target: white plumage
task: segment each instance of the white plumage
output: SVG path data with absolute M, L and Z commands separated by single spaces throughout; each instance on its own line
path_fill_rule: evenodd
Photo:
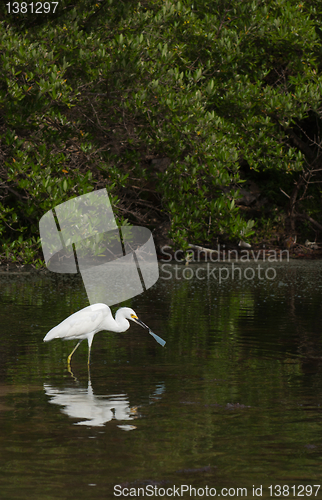
M 46 342 L 57 338 L 65 340 L 80 340 L 68 357 L 68 365 L 70 365 L 71 357 L 83 339 L 88 339 L 88 365 L 90 362 L 90 354 L 92 342 L 95 334 L 100 331 L 105 330 L 119 333 L 124 332 L 130 327 L 129 320 L 132 320 L 148 330 L 159 343 L 164 346 L 165 342 L 152 332 L 137 316 L 133 309 L 126 307 L 121 308 L 116 312 L 114 320 L 110 308 L 105 304 L 101 303 L 97 303 L 84 308 L 71 315 L 49 331 L 43 339 Z

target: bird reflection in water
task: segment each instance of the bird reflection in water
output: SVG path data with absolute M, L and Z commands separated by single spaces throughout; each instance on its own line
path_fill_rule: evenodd
M 74 425 L 101 426 L 113 420 L 123 421 L 131 421 L 140 417 L 137 407 L 131 407 L 129 401 L 127 394 L 94 395 L 90 379 L 87 388 L 74 387 L 72 388 L 58 389 L 53 387 L 48 384 L 44 384 L 44 388 L 46 395 L 50 397 L 50 403 L 58 405 L 63 407 L 62 412 L 70 417 L 83 420 L 74 423 Z M 155 391 L 149 398 L 151 402 L 161 398 L 165 389 L 163 383 L 157 385 Z M 125 424 L 120 423 L 119 428 L 128 431 L 137 428 L 133 425 Z

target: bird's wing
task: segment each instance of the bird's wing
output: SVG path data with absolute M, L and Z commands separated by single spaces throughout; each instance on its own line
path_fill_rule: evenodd
M 50 330 L 44 338 L 44 341 L 49 341 L 55 338 L 73 339 L 78 338 L 85 338 L 87 334 L 95 331 L 99 331 L 101 323 L 106 316 L 112 314 L 106 305 L 102 304 L 103 308 L 89 306 L 75 313 Z

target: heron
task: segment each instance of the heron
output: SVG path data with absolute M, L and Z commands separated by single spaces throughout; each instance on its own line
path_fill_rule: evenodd
M 164 346 L 166 342 L 161 338 L 152 332 L 148 326 L 140 320 L 134 310 L 127 307 L 123 307 L 117 310 L 114 320 L 110 308 L 105 304 L 101 303 L 97 303 L 84 308 L 71 315 L 49 331 L 43 339 L 46 342 L 53 339 L 74 340 L 79 341 L 66 360 L 70 368 L 71 359 L 76 350 L 85 338 L 88 342 L 88 367 L 90 363 L 91 346 L 95 334 L 100 331 L 105 330 L 118 333 L 125 332 L 130 326 L 129 320 L 133 321 L 147 330 L 155 339 L 160 345 Z

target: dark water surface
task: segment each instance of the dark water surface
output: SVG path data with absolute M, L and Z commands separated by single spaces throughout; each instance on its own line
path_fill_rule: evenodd
M 232 277 L 231 266 L 219 277 L 220 264 L 215 265 L 217 273 L 212 274 L 206 265 L 192 264 L 187 272 L 184 267 L 160 266 L 161 277 L 154 287 L 127 303 L 152 330 L 167 341 L 165 349 L 134 323 L 125 334 L 98 333 L 93 342 L 90 381 L 87 370 L 87 343 L 83 342 L 72 360 L 73 377 L 68 371 L 66 360 L 75 343 L 56 340 L 45 344 L 42 340 L 46 332 L 69 315 L 88 304 L 81 279 L 49 274 L 0 274 L 0 499 L 99 499 L 118 498 L 122 486 L 127 497 L 154 497 L 195 498 L 217 496 L 255 498 L 254 486 L 261 497 L 322 498 L 322 486 L 317 494 L 317 485 L 322 484 L 322 262 L 287 262 L 282 263 L 262 263 L 262 274 L 258 276 L 258 264 L 239 264 L 241 271 Z

